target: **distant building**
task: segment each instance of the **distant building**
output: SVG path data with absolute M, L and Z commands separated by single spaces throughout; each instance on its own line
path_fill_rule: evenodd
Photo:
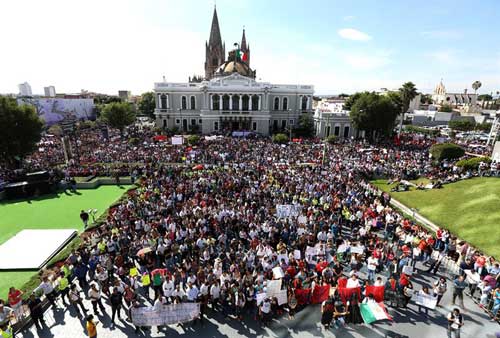
M 30 84 L 26 82 L 25 82 L 18 85 L 19 91 L 19 96 L 32 96 L 32 90 Z
M 344 139 L 361 136 L 353 127 L 350 118 L 350 112 L 344 109 L 344 98 L 329 98 L 327 99 L 323 99 L 318 102 L 314 115 L 315 132 L 318 137 L 327 137 L 331 135 L 335 136 L 340 139 Z
M 476 105 L 477 98 L 477 94 L 468 94 L 466 88 L 463 93 L 447 93 L 445 86 L 441 80 L 439 84 L 436 87 L 432 95 L 432 99 L 433 103 L 441 105 L 448 105 L 457 107 L 463 105 Z
M 58 123 L 62 123 L 67 120 L 94 120 L 96 117 L 94 109 L 94 100 L 90 98 L 61 98 L 19 97 L 17 101 L 19 105 L 25 104 L 34 106 L 39 117 L 43 119 L 48 126 Z
M 130 101 L 131 96 L 131 92 L 126 90 L 119 90 L 118 93 L 118 97 L 119 95 L 120 99 L 126 102 Z
M 56 97 L 56 93 L 55 88 L 54 86 L 47 86 L 49 87 L 44 87 L 44 93 L 46 97 Z

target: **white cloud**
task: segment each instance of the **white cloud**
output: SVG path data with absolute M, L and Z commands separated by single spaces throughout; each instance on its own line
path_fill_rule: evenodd
M 339 36 L 345 39 L 357 41 L 368 41 L 372 39 L 373 38 L 369 35 L 365 33 L 355 29 L 351 28 L 343 28 L 345 29 L 340 29 L 338 32 Z
M 430 31 L 425 31 L 421 32 L 421 35 L 426 38 L 437 39 L 458 39 L 462 38 L 462 33 L 458 31 L 452 30 L 432 30 Z

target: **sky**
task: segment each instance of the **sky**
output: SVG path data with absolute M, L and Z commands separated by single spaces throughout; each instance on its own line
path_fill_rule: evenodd
M 471 84 L 476 80 L 482 81 L 481 94 L 500 91 L 500 0 L 465 1 L 461 0 L 423 0 L 418 2 L 402 0 L 301 0 L 217 0 L 216 5 L 213 0 L 0 0 L 0 29 L 3 47 L 0 53 L 0 93 L 18 93 L 17 84 L 27 81 L 35 94 L 42 94 L 44 86 L 54 85 L 57 92 L 76 93 L 82 89 L 116 95 L 118 90 L 130 90 L 135 95 L 152 90 L 155 82 L 161 82 L 163 75 L 169 82 L 184 82 L 194 74 L 204 74 L 205 43 L 208 39 L 215 4 L 217 8 L 222 38 L 226 45 L 226 52 L 241 39 L 243 25 L 251 51 L 251 67 L 257 71 L 257 80 L 281 84 L 313 84 L 317 94 L 336 94 L 384 88 L 395 89 L 408 80 L 414 82 L 419 91 L 430 93 L 442 78 L 448 92 L 472 91 Z

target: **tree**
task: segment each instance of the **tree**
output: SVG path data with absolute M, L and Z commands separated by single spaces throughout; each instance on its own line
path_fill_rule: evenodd
M 123 136 L 123 132 L 126 126 L 132 124 L 135 120 L 135 114 L 130 104 L 125 102 L 113 102 L 104 106 L 101 114 L 104 121 L 111 127 L 120 130 L 121 135 Z
M 445 159 L 454 159 L 462 157 L 465 153 L 465 150 L 461 147 L 455 144 L 451 143 L 438 143 L 431 146 L 430 150 L 429 150 L 433 158 L 437 160 L 437 161 L 441 161 Z
M 492 123 L 484 122 L 483 123 L 477 124 L 476 125 L 476 129 L 480 130 L 484 132 L 490 132 L 492 125 Z
M 284 134 L 280 133 L 273 135 L 272 139 L 274 143 L 283 144 L 288 142 L 288 136 Z
M 482 94 L 478 96 L 478 101 L 491 101 L 493 100 L 493 96 L 489 94 Z
M 472 87 L 474 90 L 475 94 L 477 94 L 477 90 L 482 86 L 482 83 L 479 81 L 475 81 L 472 83 Z
M 399 93 L 401 98 L 402 108 L 401 106 L 402 111 L 399 130 L 399 134 L 400 134 L 402 130 L 402 126 L 405 114 L 406 113 L 408 112 L 411 101 L 418 95 L 417 90 L 412 82 L 405 82 L 399 90 Z
M 302 114 L 299 118 L 298 122 L 298 126 L 295 128 L 293 128 L 293 133 L 298 137 L 312 137 L 314 134 L 314 123 L 311 115 L 309 114 Z
M 21 159 L 35 150 L 37 145 L 41 138 L 41 134 L 44 123 L 39 118 L 33 106 L 29 105 L 18 105 L 15 99 L 4 97 L 0 97 L 0 124 L 2 127 L 2 131 L 0 134 L 0 162 L 5 163 L 8 167 L 12 167 L 16 159 Z
M 449 127 L 450 128 L 454 130 L 465 131 L 470 131 L 475 129 L 476 123 L 470 120 L 464 120 L 458 119 L 460 120 L 451 120 L 448 125 Z
M 374 133 L 379 133 L 385 135 L 389 135 L 394 127 L 395 120 L 400 111 L 397 106 L 389 96 L 385 96 L 374 93 L 364 92 L 365 93 L 360 93 L 352 106 L 350 116 L 352 122 L 357 130 L 364 130 L 372 137 Z
M 452 112 L 453 110 L 451 106 L 452 105 L 446 104 L 444 104 L 440 106 L 439 111 L 440 112 Z
M 351 95 L 346 98 L 348 99 L 345 100 L 343 108 L 348 111 L 350 111 L 355 101 L 364 93 L 369 93 L 367 92 L 358 92 L 356 93 Z
M 143 94 L 142 94 L 140 100 L 138 104 L 138 110 L 141 115 L 144 115 L 149 117 L 154 118 L 154 111 L 156 107 L 154 92 L 147 92 Z

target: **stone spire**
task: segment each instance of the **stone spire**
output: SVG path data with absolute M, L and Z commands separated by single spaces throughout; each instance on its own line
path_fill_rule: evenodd
M 242 38 L 240 46 L 241 50 L 246 50 L 247 48 L 245 32 L 245 28 L 243 28 Z
M 224 63 L 225 59 L 225 46 L 222 42 L 219 24 L 216 8 L 214 5 L 214 10 L 209 40 L 206 44 L 205 76 L 206 79 L 211 79 L 218 67 Z

